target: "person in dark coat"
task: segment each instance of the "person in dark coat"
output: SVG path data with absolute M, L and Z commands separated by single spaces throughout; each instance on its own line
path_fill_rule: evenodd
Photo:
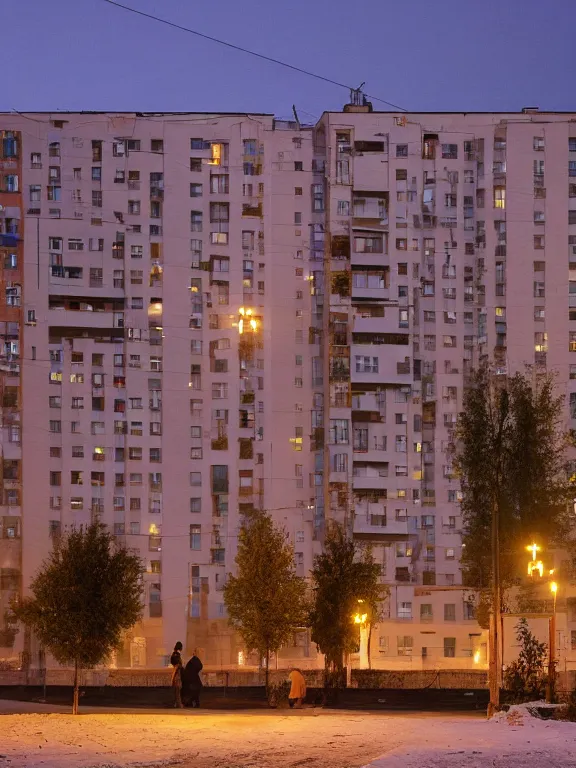
M 183 685 L 189 705 L 196 707 L 200 707 L 200 692 L 203 686 L 200 676 L 200 673 L 203 668 L 203 664 L 197 655 L 196 649 L 193 655 L 186 665 L 183 672 Z
M 174 692 L 174 707 L 179 708 L 183 708 L 181 693 L 183 682 L 183 667 L 181 653 L 183 647 L 181 642 L 177 642 L 171 655 L 170 662 L 173 667 L 173 671 L 171 681 L 171 686 Z

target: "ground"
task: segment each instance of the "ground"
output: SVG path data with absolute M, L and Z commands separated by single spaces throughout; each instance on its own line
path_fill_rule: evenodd
M 432 715 L 376 712 L 366 713 L 335 712 L 315 710 L 228 713 L 199 711 L 155 712 L 85 710 L 79 717 L 73 717 L 63 708 L 0 701 L 0 768 L 125 768 L 137 766 L 157 766 L 185 768 L 357 768 L 370 764 L 370 768 L 531 768 L 576 768 L 576 758 L 573 747 L 576 734 L 576 724 L 517 717 L 488 722 L 479 715 Z

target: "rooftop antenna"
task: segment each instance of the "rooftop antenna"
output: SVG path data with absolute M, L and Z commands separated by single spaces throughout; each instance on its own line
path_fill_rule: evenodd
M 356 106 L 364 106 L 366 103 L 366 98 L 362 91 L 363 86 L 366 84 L 364 80 L 357 89 L 350 89 L 350 103 Z

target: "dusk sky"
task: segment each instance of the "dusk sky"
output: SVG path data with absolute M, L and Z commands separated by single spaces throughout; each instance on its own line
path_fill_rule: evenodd
M 284 4 L 274 0 L 199 2 L 192 0 L 120 0 L 127 5 L 354 86 L 366 81 L 365 91 L 411 110 L 506 111 L 534 105 L 547 110 L 575 110 L 576 30 L 576 2 L 568 0 L 441 0 L 434 4 L 428 0 L 290 0 Z M 99 0 L 17 0 L 6 13 L 1 55 L 5 70 L 0 100 L 0 110 L 250 111 L 289 116 L 294 102 L 303 122 L 312 121 L 327 109 L 339 110 L 349 97 L 345 90 L 140 17 Z M 374 101 L 374 109 L 388 109 L 387 105 Z

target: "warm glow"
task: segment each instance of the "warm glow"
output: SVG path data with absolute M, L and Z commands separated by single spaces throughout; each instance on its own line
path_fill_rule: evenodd
M 358 613 L 354 615 L 353 620 L 354 618 L 354 623 L 357 624 L 361 625 L 365 624 L 367 619 L 367 613 L 361 614 Z
M 477 650 L 474 652 L 473 659 L 474 663 L 477 664 L 480 662 L 480 652 L 481 651 Z
M 258 327 L 258 321 L 252 317 L 254 311 L 250 308 L 240 307 L 238 311 L 240 316 L 238 323 L 239 334 L 243 334 L 248 328 L 252 331 L 256 331 Z
M 220 165 L 222 156 L 222 145 L 218 143 L 212 143 L 211 146 L 211 159 L 207 161 L 209 165 Z
M 155 523 L 151 523 L 149 527 L 149 534 L 152 535 L 158 535 L 159 531 L 158 527 Z
M 535 571 L 539 572 L 540 577 L 543 577 L 544 570 L 543 561 L 533 561 L 528 564 L 528 576 L 532 577 Z
M 239 651 L 238 654 L 238 665 L 241 666 L 245 665 L 245 655 L 243 651 Z
M 534 543 L 526 547 L 526 550 L 532 553 L 532 559 L 536 561 L 536 553 L 540 551 L 540 547 L 536 544 Z
M 558 588 L 558 584 L 555 582 L 551 582 L 550 586 L 551 592 L 555 595 L 557 592 Z

